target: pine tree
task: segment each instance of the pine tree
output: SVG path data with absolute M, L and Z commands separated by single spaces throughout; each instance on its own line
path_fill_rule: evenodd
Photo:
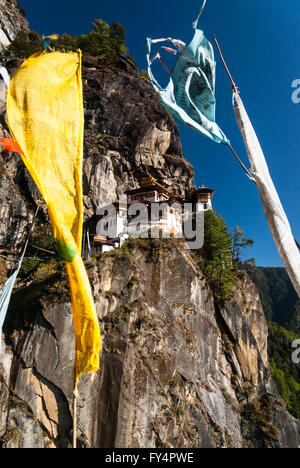
M 20 31 L 17 35 L 15 39 L 9 46 L 5 52 L 4 50 L 4 54 L 11 54 L 17 57 L 26 58 L 33 54 L 42 50 L 41 40 L 40 36 L 37 32 L 33 31 L 27 32 Z
M 240 227 L 235 225 L 235 229 L 233 235 L 233 251 L 234 259 L 237 266 L 242 260 L 242 252 L 243 250 L 253 246 L 254 245 L 254 241 L 248 238 L 244 235 L 244 230 Z
M 93 30 L 88 34 L 83 34 L 79 36 L 73 36 L 66 34 L 62 34 L 60 38 L 51 42 L 51 46 L 56 50 L 61 52 L 74 51 L 81 49 L 83 53 L 95 56 L 100 55 L 104 55 L 109 63 L 116 64 L 120 55 L 123 56 L 127 55 L 128 51 L 127 47 L 124 41 L 126 35 L 124 27 L 118 22 L 113 22 L 111 26 L 105 21 L 97 18 L 92 24 Z M 12 55 L 23 58 L 27 58 L 34 53 L 42 50 L 42 46 L 41 37 L 33 30 L 28 33 L 24 32 L 19 32 L 16 38 L 4 53 L 7 55 Z M 134 64 L 134 60 L 131 57 L 131 60 Z
M 205 240 L 198 263 L 206 277 L 214 294 L 217 299 L 224 299 L 232 293 L 236 282 L 236 271 L 233 252 L 233 240 L 228 228 L 223 218 L 212 210 L 205 213 Z

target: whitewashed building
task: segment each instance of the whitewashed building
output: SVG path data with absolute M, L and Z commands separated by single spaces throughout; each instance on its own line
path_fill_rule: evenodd
M 83 251 L 84 256 L 94 255 L 110 251 L 116 248 L 120 248 L 128 237 L 147 237 L 151 229 L 150 237 L 170 237 L 181 238 L 183 231 L 183 204 L 187 202 L 193 203 L 193 211 L 206 211 L 212 209 L 212 205 L 211 200 L 214 194 L 214 190 L 202 187 L 194 191 L 190 200 L 183 200 L 176 197 L 160 184 L 152 177 L 148 177 L 142 181 L 139 188 L 127 191 L 120 201 L 115 202 L 114 204 L 105 206 L 98 210 L 97 214 L 84 232 Z
M 194 191 L 192 198 L 197 207 L 197 211 L 208 211 L 213 209 L 212 206 L 212 199 L 215 192 L 213 189 L 210 189 L 206 187 L 202 186 L 197 190 Z

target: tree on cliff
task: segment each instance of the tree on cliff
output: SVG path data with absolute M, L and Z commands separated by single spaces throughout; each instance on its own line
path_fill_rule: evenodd
M 242 252 L 244 249 L 248 249 L 249 247 L 253 247 L 254 243 L 254 241 L 246 237 L 244 231 L 241 227 L 235 225 L 235 229 L 232 236 L 233 242 L 233 253 L 235 261 L 237 265 L 242 261 Z
M 20 31 L 14 40 L 9 46 L 6 51 L 3 52 L 3 55 L 7 56 L 11 55 L 22 58 L 26 58 L 33 54 L 37 52 L 42 51 L 41 37 L 37 32 L 33 31 L 28 32 Z
M 236 283 L 236 271 L 233 250 L 233 240 L 228 228 L 223 218 L 214 211 L 209 211 L 205 213 L 205 221 L 204 234 L 205 236 L 204 245 L 200 252 L 197 262 L 201 268 L 214 294 L 217 299 L 223 299 L 231 293 Z
M 299 364 L 292 363 L 291 355 L 292 349 L 291 345 L 295 340 L 299 339 L 299 335 L 287 330 L 275 323 L 269 321 L 268 326 L 269 330 L 268 345 L 268 351 L 270 363 L 271 373 L 280 394 L 284 399 L 291 414 L 300 420 L 300 369 Z
M 83 34 L 79 36 L 73 36 L 66 34 L 62 34 L 60 38 L 52 41 L 51 45 L 55 50 L 62 51 L 75 51 L 80 48 L 83 53 L 91 55 L 104 55 L 110 63 L 115 63 L 118 59 L 119 55 L 126 55 L 128 51 L 125 41 L 126 34 L 123 26 L 117 22 L 113 22 L 110 27 L 103 19 L 97 19 L 92 23 L 93 29 L 89 34 Z M 19 32 L 16 38 L 10 45 L 5 53 L 7 55 L 13 55 L 22 58 L 27 58 L 32 54 L 42 50 L 42 44 L 41 35 L 31 30 L 29 33 Z
M 122 55 L 126 55 L 128 51 L 124 41 L 125 39 L 125 29 L 118 23 L 114 21 L 110 27 L 104 20 L 96 19 L 93 24 L 93 31 L 87 35 L 81 35 L 78 39 L 78 47 L 85 53 L 92 55 L 105 55 L 112 63 L 118 59 L 118 54 Z M 59 40 L 57 46 L 60 47 Z

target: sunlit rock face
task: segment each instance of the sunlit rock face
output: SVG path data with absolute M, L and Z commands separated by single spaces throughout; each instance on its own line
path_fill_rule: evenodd
M 185 198 L 193 188 L 194 167 L 183 158 L 178 128 L 174 120 L 159 102 L 159 98 L 153 90 L 148 81 L 142 77 L 131 63 L 121 58 L 117 68 L 103 64 L 103 57 L 83 57 L 84 106 L 85 122 L 83 184 L 85 219 L 95 214 L 98 207 L 114 202 L 127 190 L 138 187 L 140 182 L 147 174 L 153 176 L 171 192 Z M 43 207 L 39 221 L 44 222 L 47 217 L 47 210 L 36 187 L 18 155 L 1 151 L 0 156 L 0 245 L 14 249 L 22 245 L 28 223 L 32 221 L 36 202 L 40 201 Z M 5 120 L 5 103 L 0 103 L 0 135 L 9 136 L 8 129 Z M 21 65 L 22 60 L 10 58 L 7 65 L 11 75 Z
M 96 375 L 83 377 L 80 382 L 78 408 L 78 447 L 140 448 L 171 447 L 182 448 L 298 447 L 300 443 L 300 423 L 289 415 L 271 380 L 267 355 L 267 325 L 257 290 L 246 274 L 241 273 L 234 294 L 221 305 L 217 303 L 201 271 L 182 242 L 174 240 L 151 241 L 143 240 L 125 244 L 121 250 L 87 260 L 86 265 L 92 288 L 103 339 L 100 370 Z M 68 448 L 72 442 L 74 349 L 73 323 L 68 284 L 63 265 L 49 261 L 15 289 L 1 339 L 0 362 L 0 446 L 4 448 Z M 170 191 L 184 199 L 193 189 L 194 169 L 183 157 L 177 125 L 161 104 L 157 95 L 131 62 L 121 57 L 116 67 L 108 66 L 103 57 L 83 57 L 83 72 L 85 129 L 83 179 L 85 219 L 93 215 L 98 207 L 114 201 L 125 191 L 136 187 L 147 174 L 153 176 Z M 38 202 L 42 205 L 37 226 L 48 223 L 47 210 L 19 155 L 0 151 L 0 250 L 18 252 L 22 247 Z M 15 8 L 17 2 L 0 0 L 0 44 L 7 45 L 17 30 L 27 27 Z M 0 257 L 0 285 L 4 282 L 18 256 L 8 254 L 8 261 Z M 0 103 L 0 136 L 8 136 L 5 103 Z M 12 75 L 22 60 L 10 57 L 6 65 Z
M 87 260 L 86 265 L 92 287 L 103 338 L 100 371 L 92 377 L 86 376 L 80 380 L 78 410 L 78 446 L 85 447 L 126 448 L 243 448 L 272 448 L 297 447 L 300 442 L 300 423 L 289 415 L 272 382 L 266 357 L 267 327 L 259 297 L 247 275 L 241 273 L 234 295 L 221 307 L 216 304 L 212 292 L 190 253 L 181 241 L 165 240 L 161 241 L 133 241 L 118 251 Z M 38 447 L 69 447 L 72 439 L 72 402 L 74 355 L 74 344 L 71 306 L 65 273 L 52 267 L 48 271 L 44 270 L 26 287 L 15 292 L 4 330 L 0 363 L 0 434 L 2 446 L 7 448 Z
M 25 18 L 20 14 L 17 6 L 18 2 L 17 0 L 0 0 L 0 50 L 8 46 L 14 39 L 16 35 L 19 31 L 24 31 L 28 30 L 28 24 Z

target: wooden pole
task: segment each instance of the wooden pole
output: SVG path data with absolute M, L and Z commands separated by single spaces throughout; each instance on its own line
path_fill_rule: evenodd
M 239 92 L 228 67 L 226 63 L 219 44 L 216 37 L 215 33 L 213 32 L 215 42 L 223 64 L 230 80 L 232 85 L 233 92 L 239 95 Z M 231 144 L 229 147 L 237 160 L 246 173 L 252 182 L 253 181 L 256 185 L 256 181 L 255 178 L 251 173 L 246 167 L 236 153 L 233 148 Z
M 223 64 L 231 82 L 233 90 L 235 93 L 239 94 L 239 92 L 237 87 L 234 81 L 227 65 L 224 58 L 219 44 L 216 37 L 215 33 L 213 32 L 215 42 L 219 53 Z
M 77 400 L 78 396 L 77 389 L 74 390 L 73 399 L 73 449 L 76 449 L 77 447 Z

